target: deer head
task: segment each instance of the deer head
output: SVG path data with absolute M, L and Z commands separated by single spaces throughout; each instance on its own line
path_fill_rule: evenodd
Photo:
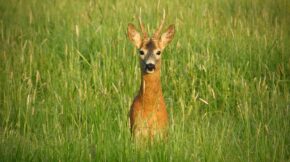
M 128 36 L 130 41 L 138 48 L 140 56 L 140 60 L 141 70 L 143 74 L 150 74 L 160 70 L 161 64 L 161 58 L 162 52 L 166 46 L 170 43 L 174 36 L 175 32 L 175 27 L 174 25 L 170 25 L 164 33 L 160 36 L 164 22 L 165 18 L 165 12 L 164 12 L 162 21 L 156 30 L 152 37 L 148 37 L 148 35 L 145 29 L 140 17 L 139 18 L 139 22 L 142 34 L 142 37 L 141 35 L 136 29 L 134 25 L 130 23 L 128 25 Z

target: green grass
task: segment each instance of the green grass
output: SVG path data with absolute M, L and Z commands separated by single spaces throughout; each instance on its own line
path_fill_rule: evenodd
M 286 0 L 213 0 L 153 1 L 94 1 L 42 0 L 0 0 L 0 161 L 174 161 L 238 161 L 243 162 L 290 161 L 290 22 L 290 2 Z M 143 19 L 152 34 L 162 15 L 163 7 L 167 12 L 166 26 L 174 22 L 177 32 L 174 40 L 163 53 L 162 78 L 163 91 L 170 118 L 170 136 L 166 144 L 159 143 L 142 150 L 137 149 L 131 140 L 127 113 L 141 83 L 137 52 L 126 37 L 126 29 L 129 22 L 137 23 L 134 17 L 142 7 Z

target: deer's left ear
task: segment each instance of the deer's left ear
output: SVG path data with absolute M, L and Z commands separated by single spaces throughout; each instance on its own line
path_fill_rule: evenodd
M 164 49 L 172 40 L 174 36 L 175 32 L 175 27 L 174 25 L 170 25 L 166 31 L 166 32 L 161 35 L 160 41 L 160 45 L 161 49 Z
M 142 41 L 141 39 L 141 35 L 139 33 L 136 29 L 134 25 L 130 23 L 129 22 L 127 32 L 130 41 L 138 48 L 142 47 L 141 46 Z

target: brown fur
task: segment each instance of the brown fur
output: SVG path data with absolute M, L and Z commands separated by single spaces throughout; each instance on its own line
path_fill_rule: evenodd
M 141 84 L 138 95 L 135 98 L 131 107 L 130 112 L 130 119 L 131 131 L 134 137 L 139 139 L 143 138 L 147 139 L 148 138 L 152 139 L 156 137 L 163 137 L 167 134 L 168 120 L 168 114 L 166 108 L 165 102 L 162 94 L 161 79 L 161 55 L 156 53 L 163 51 L 166 45 L 170 43 L 174 36 L 175 30 L 173 25 L 169 26 L 166 32 L 159 36 L 162 26 L 162 24 L 152 38 L 147 38 L 147 34 L 142 23 L 140 21 L 140 25 L 143 33 L 143 39 L 133 24 L 128 24 L 128 35 L 129 39 L 141 52 L 141 49 L 143 53 L 140 57 L 141 75 Z M 149 61 L 155 65 L 154 72 L 150 72 L 146 71 L 145 65 Z
M 135 137 L 148 137 L 152 138 L 157 135 L 164 136 L 166 130 L 168 125 L 168 117 L 165 102 L 163 97 L 162 92 L 160 77 L 160 69 L 152 74 L 146 74 L 142 73 L 142 78 L 139 93 L 135 98 L 130 111 L 130 117 L 131 131 Z

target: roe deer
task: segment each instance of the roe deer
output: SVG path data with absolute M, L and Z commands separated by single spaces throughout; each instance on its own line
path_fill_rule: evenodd
M 170 25 L 166 31 L 160 36 L 161 31 L 164 23 L 165 17 L 165 13 L 163 13 L 163 18 L 159 26 L 154 34 L 151 38 L 148 36 L 140 17 L 139 18 L 140 27 L 142 32 L 142 37 L 136 29 L 134 25 L 130 23 L 128 25 L 128 36 L 130 41 L 138 48 L 140 56 L 141 78 L 141 84 L 140 89 L 138 94 L 135 98 L 131 107 L 129 117 L 130 115 L 130 120 L 131 132 L 134 137 L 140 139 L 140 137 L 146 139 L 150 138 L 152 140 L 157 136 L 162 138 L 166 134 L 168 125 L 168 116 L 164 99 L 162 93 L 161 81 L 160 77 L 161 71 L 161 60 L 162 52 L 166 46 L 170 43 L 174 36 L 175 30 L 174 25 Z

